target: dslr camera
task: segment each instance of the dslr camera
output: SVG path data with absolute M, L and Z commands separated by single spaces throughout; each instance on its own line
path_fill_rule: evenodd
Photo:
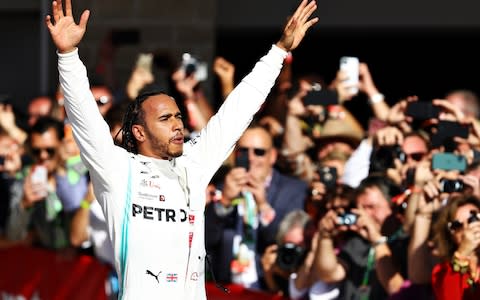
M 325 186 L 326 189 L 329 190 L 335 188 L 337 180 L 338 175 L 337 174 L 337 169 L 334 167 L 323 166 L 319 166 L 318 169 L 318 173 L 320 180 Z
M 277 252 L 276 265 L 281 269 L 288 272 L 293 272 L 297 270 L 302 264 L 305 259 L 307 253 L 306 249 L 302 247 L 292 243 L 285 243 L 287 244 L 280 245 Z
M 380 166 L 377 167 L 381 169 L 384 168 L 390 168 L 395 166 L 394 162 L 397 158 L 402 163 L 406 163 L 406 155 L 398 144 L 393 146 L 381 146 L 376 149 L 372 154 L 373 161 Z
M 462 192 L 464 188 L 464 182 L 458 179 L 453 180 L 451 179 L 446 179 L 444 178 L 440 180 L 440 191 L 446 193 Z
M 357 221 L 357 215 L 353 213 L 349 212 L 345 212 L 345 213 L 338 215 L 337 219 L 337 223 L 339 226 L 342 225 L 349 226 L 354 225 Z

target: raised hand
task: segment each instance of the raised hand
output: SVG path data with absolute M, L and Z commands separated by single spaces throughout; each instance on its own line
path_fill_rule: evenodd
M 229 82 L 234 80 L 235 66 L 231 63 L 222 57 L 216 57 L 214 61 L 213 68 L 214 73 L 220 78 L 220 80 Z
M 85 33 L 90 11 L 86 10 L 82 13 L 79 24 L 76 24 L 72 14 L 71 0 L 65 0 L 65 13 L 62 4 L 62 0 L 58 1 L 53 1 L 52 5 L 53 23 L 50 15 L 46 15 L 45 21 L 54 43 L 60 53 L 67 53 L 74 50 L 82 39 Z
M 284 29 L 283 34 L 281 38 L 276 45 L 286 51 L 291 51 L 295 49 L 300 43 L 304 37 L 307 30 L 316 23 L 318 22 L 318 17 L 308 20 L 317 7 L 316 2 L 312 1 L 307 4 L 308 0 L 303 0 L 293 15 L 289 19 Z

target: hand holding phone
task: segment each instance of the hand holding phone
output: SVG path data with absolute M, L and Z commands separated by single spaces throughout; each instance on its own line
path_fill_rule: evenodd
M 337 92 L 330 90 L 326 90 L 320 89 L 322 90 L 313 90 L 307 93 L 307 94 L 303 99 L 304 104 L 305 106 L 310 105 L 319 105 L 324 106 L 333 105 L 337 105 L 339 104 Z
M 414 101 L 412 102 L 408 102 L 406 110 L 404 115 L 411 117 L 412 119 L 421 121 L 438 118 L 440 110 L 439 106 L 434 106 L 432 102 L 420 101 Z
M 154 56 L 152 53 L 140 53 L 138 56 L 136 64 L 136 67 L 144 70 L 150 73 L 152 73 L 152 68 Z
M 33 193 L 38 197 L 43 198 L 47 196 L 48 192 L 48 171 L 46 167 L 42 165 L 36 165 L 32 167 L 32 170 L 30 175 Z
M 235 154 L 235 166 L 238 167 L 242 167 L 246 169 L 248 172 L 249 168 L 249 157 L 248 148 L 241 148 L 243 149 L 238 149 Z
M 346 73 L 347 77 L 346 81 L 344 82 L 350 87 L 348 88 L 350 95 L 355 95 L 358 93 L 359 75 L 359 59 L 356 57 L 354 57 L 345 56 L 340 58 L 340 70 L 344 71 Z
M 445 144 L 449 139 L 453 139 L 455 137 L 459 137 L 467 139 L 469 134 L 469 125 L 463 124 L 457 122 L 449 121 L 439 121 L 436 127 L 436 131 L 431 137 L 431 143 L 432 147 L 436 148 Z

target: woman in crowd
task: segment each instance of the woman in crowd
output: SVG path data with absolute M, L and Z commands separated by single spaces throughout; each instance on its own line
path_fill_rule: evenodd
M 480 299 L 479 279 L 480 271 L 479 263 L 480 245 L 480 200 L 473 196 L 459 196 L 451 199 L 445 207 L 441 211 L 438 219 L 434 226 L 434 231 L 437 250 L 440 257 L 443 258 L 443 262 L 437 264 L 434 268 L 432 274 L 432 284 L 436 299 L 440 300 L 447 299 L 451 300 L 460 299 Z

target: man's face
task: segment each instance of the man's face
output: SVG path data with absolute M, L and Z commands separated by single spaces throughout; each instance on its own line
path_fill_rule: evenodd
M 406 164 L 412 167 L 416 166 L 418 162 L 427 157 L 428 149 L 424 140 L 417 136 L 409 136 L 404 139 L 404 141 L 402 145 L 402 149 L 406 156 Z
M 139 138 L 133 129 L 139 145 L 139 153 L 143 155 L 150 156 L 162 159 L 170 159 L 176 157 L 181 156 L 183 152 L 184 137 L 183 130 L 184 128 L 181 113 L 174 99 L 167 95 L 162 94 L 150 97 L 142 103 L 142 107 L 145 117 L 145 126 L 135 125 L 133 127 L 138 129 Z
M 251 129 L 247 129 L 243 135 L 239 140 L 237 144 L 237 151 L 248 151 L 248 155 L 250 168 L 249 173 L 262 180 L 265 180 L 272 171 L 272 167 L 276 160 L 277 153 L 274 147 L 273 147 L 271 138 L 267 131 L 261 128 L 253 128 Z
M 49 174 L 53 174 L 58 167 L 59 157 L 59 153 L 60 141 L 56 133 L 55 129 L 51 128 L 43 133 L 32 133 L 31 138 L 31 147 L 34 158 L 35 163 L 44 165 L 48 169 Z
M 357 198 L 357 206 L 362 207 L 373 220 L 380 226 L 384 223 L 385 220 L 392 212 L 388 201 L 377 187 L 371 187 L 366 189 L 364 193 L 360 194 Z

